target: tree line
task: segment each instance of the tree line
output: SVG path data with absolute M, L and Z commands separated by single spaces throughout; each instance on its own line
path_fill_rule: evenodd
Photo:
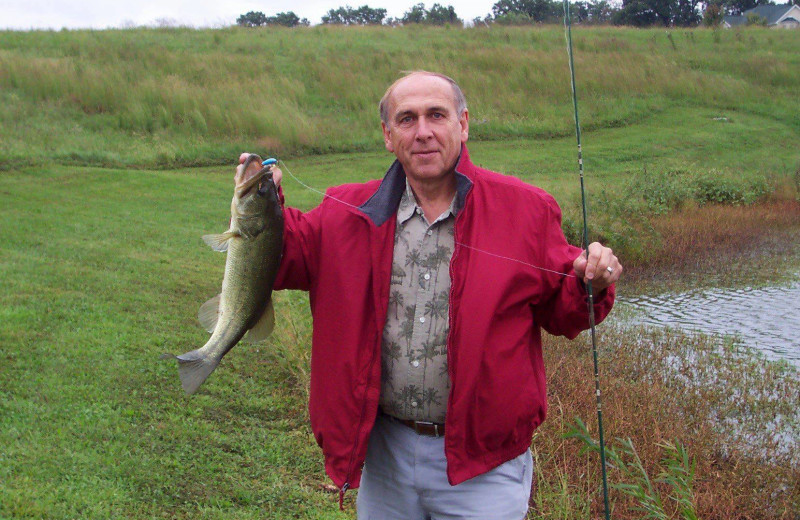
M 718 25 L 725 14 L 739 14 L 758 5 L 775 4 L 770 0 L 623 0 L 621 5 L 609 0 L 580 0 L 571 3 L 571 17 L 575 24 L 609 24 L 641 27 L 654 26 L 696 26 L 702 22 L 708 25 Z M 391 26 L 415 24 L 442 25 L 465 25 L 452 6 L 435 3 L 428 9 L 423 3 L 416 3 L 399 18 L 387 17 L 387 9 L 370 7 L 366 5 L 355 8 L 348 5 L 329 10 L 321 19 L 322 24 L 347 25 L 387 25 Z M 557 0 L 498 0 L 492 7 L 491 13 L 483 17 L 476 17 L 471 21 L 472 25 L 527 25 L 541 23 L 561 23 L 564 14 L 562 2 Z M 293 27 L 310 25 L 308 18 L 301 18 L 291 11 L 268 16 L 259 11 L 251 11 L 238 17 L 236 23 L 241 26 L 252 27 L 275 25 Z
M 422 2 L 413 6 L 399 18 L 387 17 L 387 10 L 382 8 L 372 8 L 367 5 L 355 8 L 348 5 L 329 10 L 322 18 L 322 24 L 347 25 L 388 25 L 392 26 L 414 24 L 444 25 L 449 24 L 463 25 L 464 21 L 457 16 L 454 8 L 450 5 L 446 6 L 436 3 L 428 10 Z M 300 19 L 293 11 L 279 13 L 274 16 L 268 17 L 263 13 L 258 11 L 251 11 L 238 17 L 236 23 L 241 26 L 254 27 L 269 25 L 280 25 L 290 27 L 309 25 L 307 18 Z

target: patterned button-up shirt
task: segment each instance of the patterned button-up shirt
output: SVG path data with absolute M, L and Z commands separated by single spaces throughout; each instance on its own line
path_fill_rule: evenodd
M 448 373 L 446 341 L 449 323 L 450 260 L 454 249 L 454 224 L 457 208 L 455 196 L 449 208 L 432 223 L 428 223 L 408 183 L 398 206 L 388 313 L 382 340 L 382 385 L 380 403 L 384 412 L 397 418 L 444 423 L 450 384 Z

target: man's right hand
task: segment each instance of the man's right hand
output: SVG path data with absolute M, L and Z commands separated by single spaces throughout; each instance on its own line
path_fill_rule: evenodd
M 260 163 L 254 162 L 249 165 L 248 171 L 244 172 L 241 171 L 244 163 L 247 159 L 250 153 L 244 152 L 239 156 L 239 165 L 236 170 L 236 179 L 242 178 L 244 179 L 250 177 L 262 169 L 263 167 Z M 277 188 L 280 184 L 282 177 L 282 171 L 275 165 L 272 166 L 272 178 Z

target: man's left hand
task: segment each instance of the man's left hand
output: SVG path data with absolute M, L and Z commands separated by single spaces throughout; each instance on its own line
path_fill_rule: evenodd
M 587 262 L 586 252 L 582 252 L 575 260 L 573 265 L 575 274 L 585 282 L 591 281 L 593 289 L 597 291 L 601 291 L 617 281 L 622 273 L 623 269 L 618 259 L 610 248 L 604 246 L 598 242 L 594 242 L 588 246 L 588 260 Z

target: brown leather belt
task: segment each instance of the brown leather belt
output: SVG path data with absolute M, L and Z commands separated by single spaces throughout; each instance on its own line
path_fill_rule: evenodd
M 445 430 L 445 425 L 437 423 L 422 421 L 404 420 L 389 416 L 393 420 L 414 430 L 417 434 L 422 435 L 436 437 L 440 437 L 444 436 Z

